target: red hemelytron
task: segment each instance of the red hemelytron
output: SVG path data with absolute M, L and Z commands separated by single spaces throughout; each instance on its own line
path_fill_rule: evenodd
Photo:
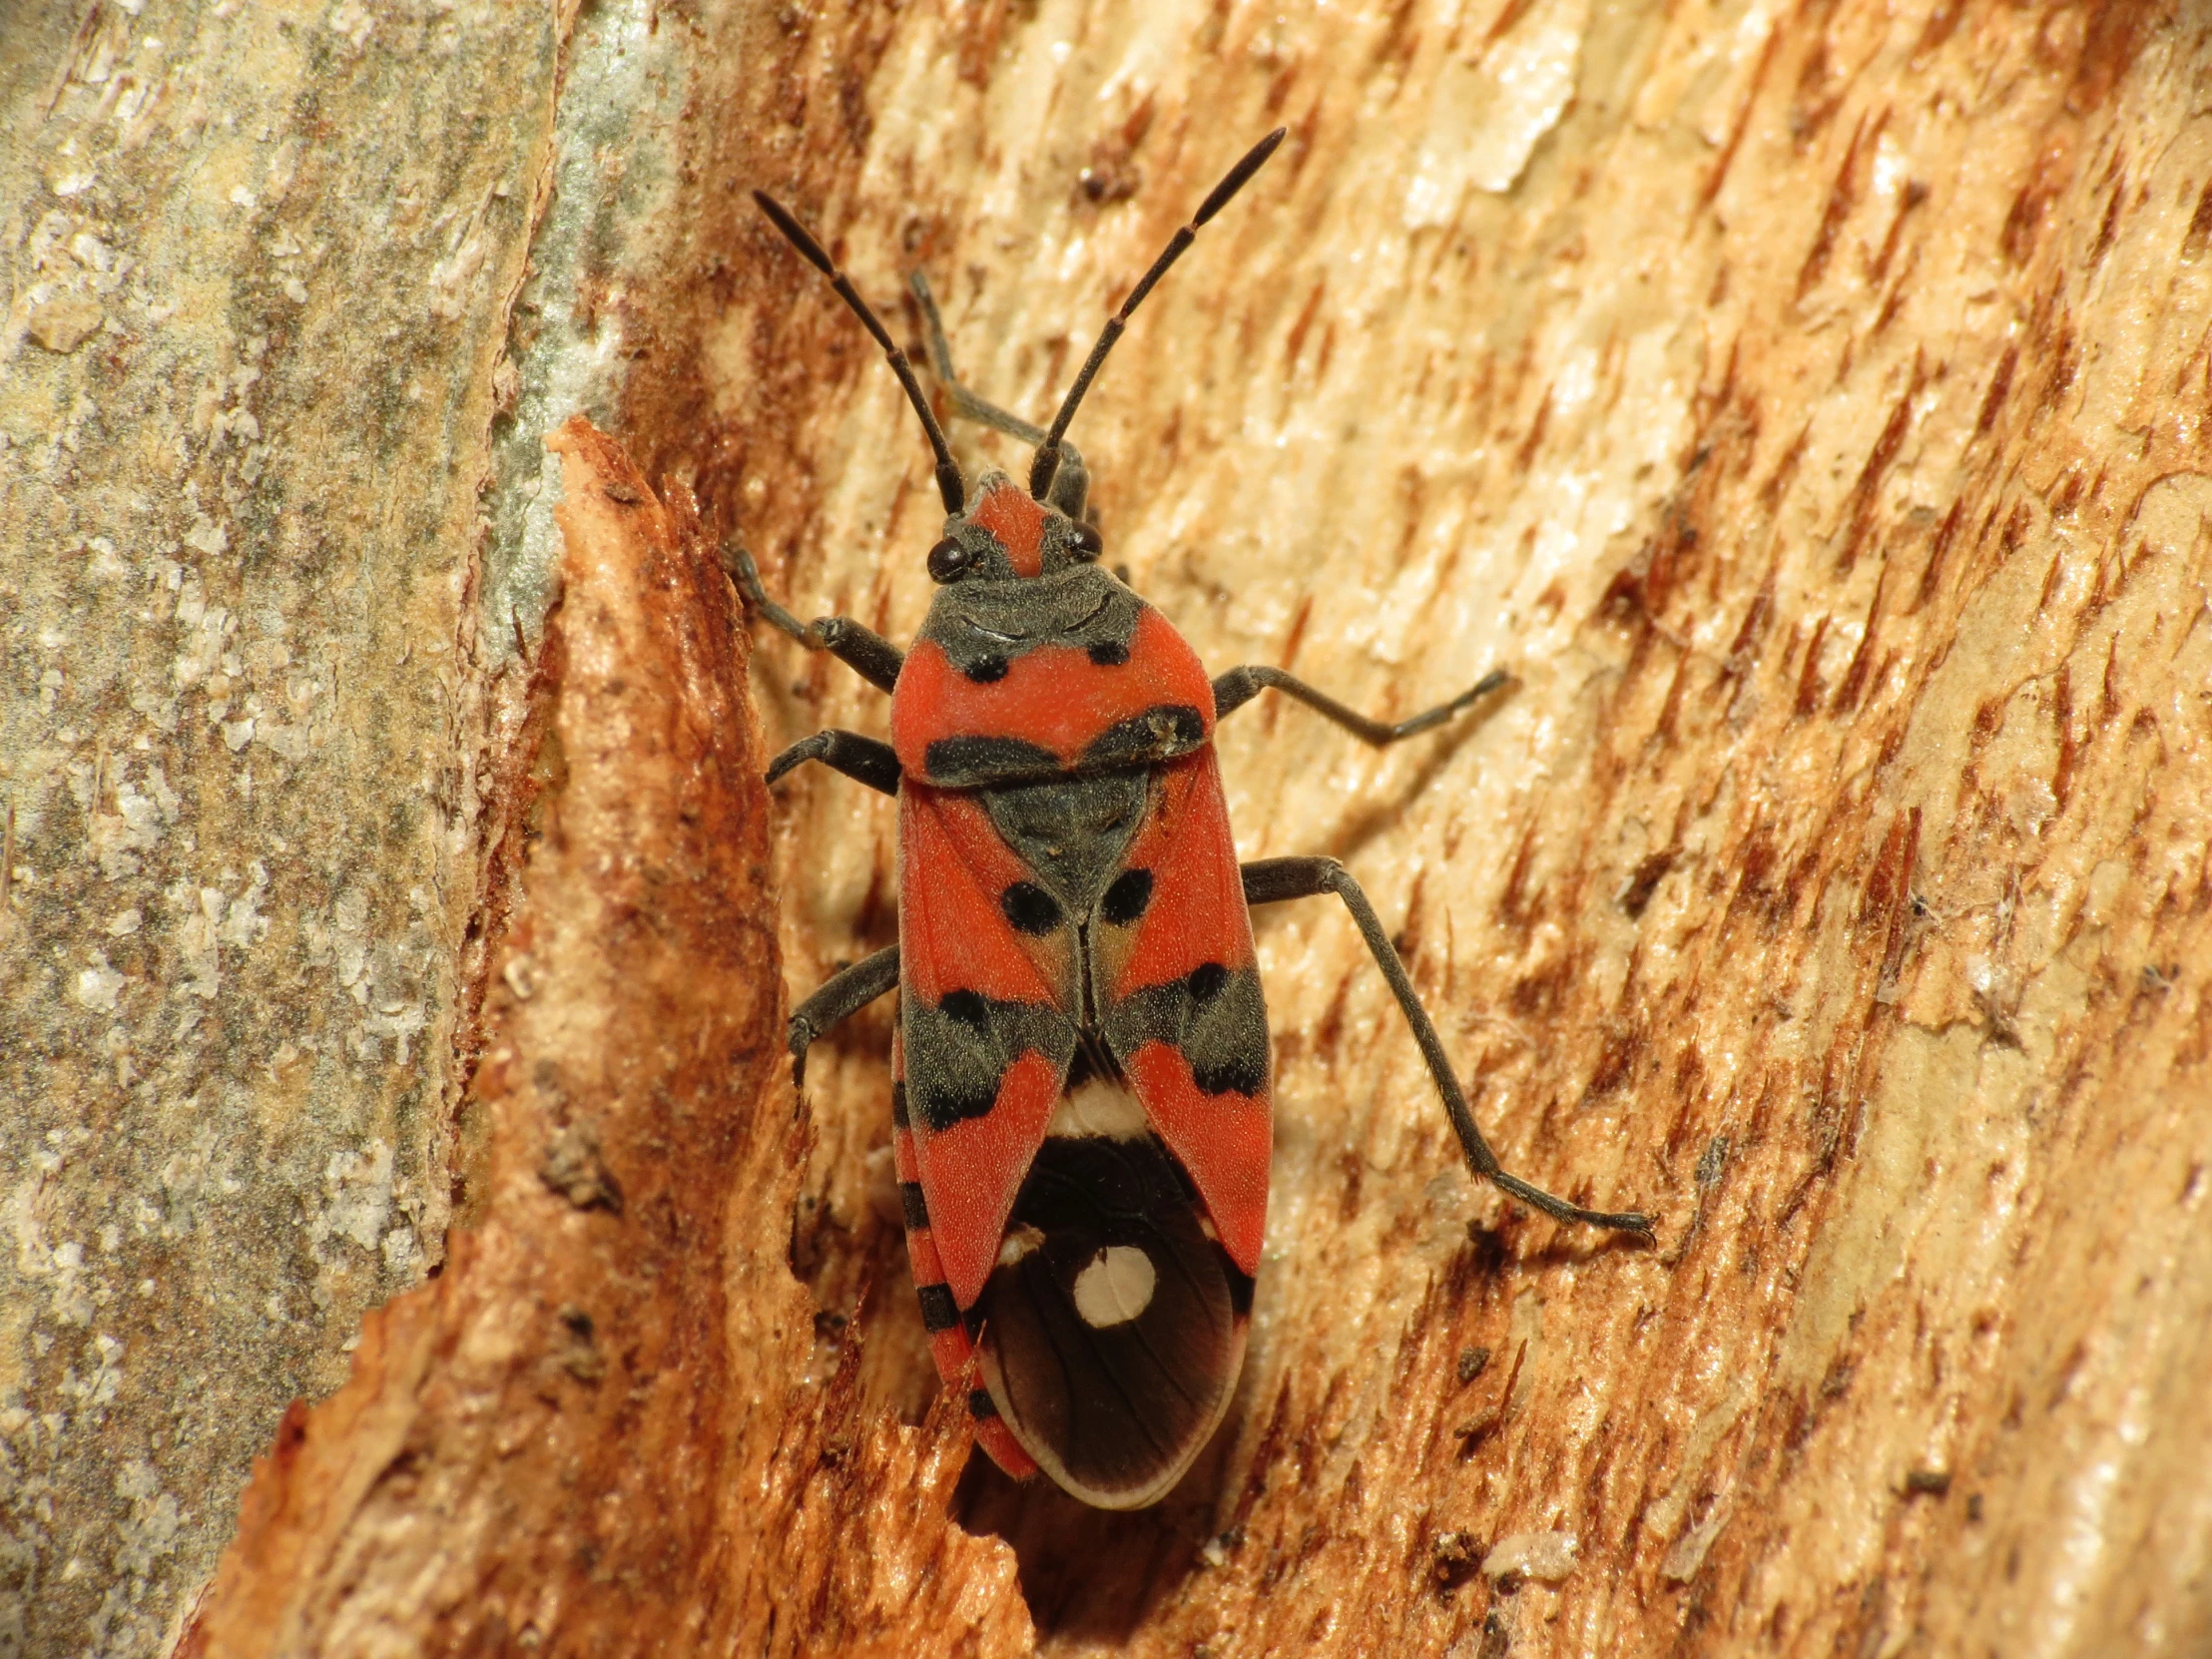
M 800 1007 L 790 1027 L 797 1079 L 811 1041 L 878 995 L 901 993 L 894 1051 L 894 1154 L 914 1280 L 940 1374 L 967 1397 L 980 1445 L 1015 1477 L 1042 1471 L 1080 1500 L 1115 1509 L 1153 1503 L 1185 1472 L 1223 1418 L 1240 1372 L 1265 1231 L 1272 1132 L 1268 1030 L 1248 906 L 1333 892 L 1345 901 L 1413 1030 L 1473 1172 L 1562 1221 L 1648 1234 L 1644 1216 L 1584 1210 L 1506 1174 L 1481 1137 L 1443 1048 L 1374 910 L 1344 866 L 1325 856 L 1237 861 L 1212 740 L 1216 723 L 1265 689 L 1278 689 L 1379 746 L 1437 726 L 1504 683 L 1493 673 L 1450 702 L 1392 726 L 1367 719 L 1276 668 L 1241 666 L 1212 679 L 1172 623 L 1098 563 L 1102 542 L 1088 511 L 1088 474 L 1065 429 L 1129 316 L 1196 235 L 1282 143 L 1277 130 L 1232 168 L 1109 321 L 1048 430 L 985 403 L 957 382 L 927 285 L 913 278 L 939 377 L 956 411 L 1037 446 L 1026 488 L 995 472 L 968 486 L 905 354 L 819 245 L 780 204 L 755 193 L 772 222 L 833 284 L 883 349 L 925 428 L 947 517 L 927 566 L 939 589 L 920 635 L 906 653 L 844 617 L 803 625 L 764 594 L 750 556 L 733 554 L 739 582 L 761 615 L 810 647 L 829 650 L 892 697 L 890 745 L 841 730 L 815 734 L 777 758 L 770 782 L 812 759 L 899 800 L 899 943 L 839 973 Z

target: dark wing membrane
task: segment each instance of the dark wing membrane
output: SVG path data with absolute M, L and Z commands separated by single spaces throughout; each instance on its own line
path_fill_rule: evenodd
M 1210 1439 L 1230 1401 L 1241 1366 L 1253 1286 L 1212 1237 L 1194 1193 L 1158 1137 L 1142 1131 L 1132 1136 L 1052 1134 L 1043 1142 L 1014 1208 L 1006 1243 L 978 1304 L 980 1374 L 1004 1423 L 1027 1453 L 1063 1488 L 1092 1505 L 1120 1510 L 1148 1505 L 1169 1491 Z

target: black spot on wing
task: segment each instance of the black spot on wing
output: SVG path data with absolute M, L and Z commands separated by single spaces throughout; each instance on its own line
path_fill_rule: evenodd
M 1154 874 L 1149 868 L 1133 868 L 1123 871 L 1108 887 L 1101 902 L 1100 913 L 1105 920 L 1117 926 L 1129 926 L 1142 917 L 1149 906 L 1154 886 Z
M 909 1233 L 930 1229 L 930 1222 L 923 1192 L 919 1184 L 912 1182 L 899 1182 L 898 1187 L 904 1226 Z
M 926 1132 L 941 1133 L 961 1122 L 985 1116 L 994 1108 L 1006 1069 L 1025 1052 L 1040 1052 L 1062 1075 L 1076 1045 L 1073 1024 L 1054 1006 L 993 999 L 967 988 L 950 990 L 934 1006 L 915 996 L 903 999 L 901 1028 L 908 1104 Z
M 978 1032 L 988 1031 L 989 1005 L 985 998 L 971 989 L 956 989 L 945 994 L 939 1002 L 939 1011 L 949 1018 Z
M 946 788 L 975 788 L 996 782 L 1046 777 L 1065 770 L 1057 756 L 1050 750 L 1017 738 L 993 735 L 964 735 L 930 741 L 924 751 L 924 770 L 929 783 Z
M 1193 752 L 1205 743 L 1205 724 L 1199 710 L 1186 705 L 1160 705 L 1108 728 L 1086 747 L 1080 762 L 1087 769 L 1143 765 Z
M 971 1414 L 978 1418 L 994 1418 L 1000 1415 L 997 1405 L 986 1388 L 975 1388 L 970 1390 L 967 1401 Z
M 980 791 L 980 800 L 1000 836 L 1068 914 L 1085 915 L 1091 911 L 1102 888 L 1114 877 L 1143 822 L 1149 794 L 1149 775 L 1140 769 L 1125 772 L 1058 776 L 1048 781 L 994 786 Z
M 956 1078 L 922 1085 L 917 1090 L 924 1126 L 931 1133 L 942 1133 L 962 1122 L 985 1117 L 995 1108 L 999 1080 L 995 1075 L 986 1079 Z
M 1190 1063 L 1197 1086 L 1207 1094 L 1257 1094 L 1265 1087 L 1269 1073 L 1269 1045 L 1264 998 L 1254 968 L 1230 969 L 1219 963 L 1204 963 L 1187 976 L 1135 991 L 1106 1012 L 1105 1029 L 1110 1047 L 1125 1063 L 1145 1042 L 1158 1041 L 1178 1048 Z
M 1263 1043 L 1257 1046 L 1246 1045 L 1237 1047 L 1207 1061 L 1193 1064 L 1194 1081 L 1201 1092 L 1211 1095 L 1231 1093 L 1250 1096 L 1260 1092 L 1268 1079 L 1268 1053 Z
M 1017 931 L 1034 936 L 1049 933 L 1061 924 L 1062 912 L 1058 902 L 1041 887 L 1026 881 L 1016 881 L 1008 886 L 1000 895 L 1000 907 L 1007 920 Z
M 952 1329 L 959 1321 L 959 1314 L 952 1293 L 945 1283 L 917 1286 L 917 1297 L 926 1332 L 933 1335 Z
M 903 1081 L 893 1081 L 891 1101 L 894 1128 L 903 1129 L 910 1127 L 906 1088 Z

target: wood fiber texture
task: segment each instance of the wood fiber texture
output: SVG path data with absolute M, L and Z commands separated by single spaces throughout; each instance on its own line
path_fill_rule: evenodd
M 406 1178 L 458 1190 L 443 1269 L 370 1320 L 337 1393 L 291 1413 L 245 1497 L 239 1537 L 188 1641 L 208 1653 L 1586 1654 L 2196 1654 L 2212 1644 L 2212 18 L 2196 5 L 1537 0 L 1296 6 L 929 3 L 894 8 L 601 7 L 561 20 L 548 130 L 523 173 L 533 275 L 480 295 L 501 356 L 444 443 L 489 443 L 484 535 L 453 625 L 462 693 L 499 712 L 452 866 L 451 1031 L 416 1052 L 425 1090 L 466 1104 Z M 822 726 L 885 733 L 881 695 L 757 625 L 750 661 L 714 551 L 740 538 L 790 605 L 911 635 L 939 512 L 915 421 L 865 334 L 746 199 L 766 187 L 810 222 L 912 349 L 906 274 L 927 273 L 971 383 L 1035 419 L 1049 410 L 1110 307 L 1233 158 L 1278 122 L 1291 139 L 1142 309 L 1076 422 L 1109 549 L 1214 668 L 1269 662 L 1393 718 L 1509 667 L 1514 687 L 1485 712 L 1381 755 L 1273 698 L 1235 715 L 1220 740 L 1241 854 L 1341 856 L 1376 898 L 1509 1168 L 1585 1203 L 1656 1213 L 1650 1249 L 1564 1231 L 1471 1185 L 1382 980 L 1329 900 L 1263 912 L 1255 929 L 1277 1037 L 1275 1194 L 1245 1382 L 1218 1443 L 1159 1508 L 1109 1517 L 995 1475 L 936 1396 L 889 1189 L 888 1001 L 815 1049 L 803 1102 L 782 1078 L 778 1004 L 895 935 L 891 805 L 816 768 L 762 793 L 761 756 Z M 955 426 L 963 459 L 1020 468 L 1020 446 Z M 550 480 L 524 451 L 581 402 Z M 400 784 L 365 750 L 342 776 L 369 796 Z M 19 584 L 10 628 L 64 623 Z

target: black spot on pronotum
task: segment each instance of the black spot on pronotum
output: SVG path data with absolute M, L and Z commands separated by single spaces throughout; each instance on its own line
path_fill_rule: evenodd
M 1007 920 L 1017 931 L 1031 935 L 1041 935 L 1051 931 L 1061 923 L 1061 908 L 1054 898 L 1041 887 L 1027 881 L 1016 881 L 1008 886 L 1000 895 L 1000 907 Z
M 1205 962 L 1192 971 L 1187 980 L 1192 996 L 1200 1002 L 1209 1001 L 1221 991 L 1230 978 L 1229 970 L 1218 962 Z
M 959 1322 L 959 1314 L 949 1287 L 942 1283 L 917 1286 L 917 1297 L 926 1332 L 933 1335 L 953 1328 Z
M 1130 654 L 1129 647 L 1125 642 L 1106 640 L 1091 644 L 1086 651 L 1089 659 L 1095 666 L 1108 667 L 1120 666 L 1128 662 Z
M 1063 770 L 1061 761 L 1052 751 L 1020 739 L 1000 736 L 965 735 L 929 741 L 924 751 L 924 770 L 930 782 L 946 787 L 975 787 L 996 782 L 1056 774 Z
M 948 1017 L 979 1032 L 987 1031 L 989 1026 L 988 1007 L 980 993 L 970 989 L 958 989 L 945 994 L 939 1003 L 939 1010 Z
M 1161 705 L 1114 724 L 1090 743 L 1083 753 L 1083 765 L 1092 768 L 1140 765 L 1188 753 L 1205 742 L 1205 723 L 1198 709 L 1185 705 Z
M 1120 926 L 1130 925 L 1142 917 L 1149 905 L 1154 887 L 1154 874 L 1149 868 L 1132 868 L 1124 871 L 1108 886 L 1101 903 L 1101 914 L 1107 922 Z
M 917 1182 L 901 1182 L 898 1189 L 905 1228 L 911 1233 L 929 1229 L 930 1223 L 922 1190 Z
M 987 684 L 996 682 L 1005 678 L 1009 667 L 1007 659 L 1001 656 L 991 655 L 977 658 L 964 667 L 963 674 L 972 682 Z

